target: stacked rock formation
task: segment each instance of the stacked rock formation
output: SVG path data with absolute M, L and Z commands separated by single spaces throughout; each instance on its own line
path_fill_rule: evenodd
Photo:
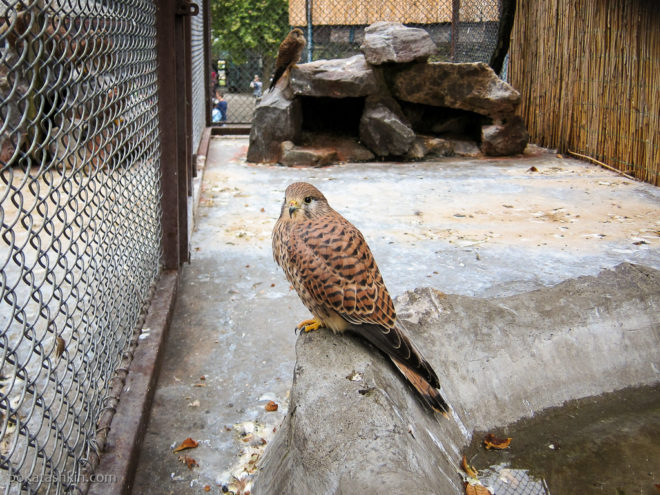
M 323 165 L 338 161 L 367 161 L 375 158 L 420 159 L 431 156 L 471 155 L 512 155 L 522 153 L 528 141 L 528 135 L 521 118 L 515 114 L 521 95 L 483 63 L 448 63 L 427 61 L 438 51 L 426 30 L 406 27 L 399 23 L 379 22 L 366 28 L 360 55 L 344 59 L 322 60 L 299 65 L 291 70 L 289 81 L 267 92 L 255 112 L 247 158 L 251 162 L 271 163 L 278 162 L 288 165 Z M 324 139 L 316 140 L 303 132 L 307 129 L 319 130 L 325 120 L 332 123 L 329 133 L 341 134 L 351 142 L 350 146 L 341 144 L 335 137 L 330 145 Z M 334 104 L 321 106 L 323 111 L 305 109 L 305 105 L 314 105 L 314 100 L 332 99 Z M 358 112 L 347 111 L 342 101 L 349 102 Z M 355 136 L 345 136 L 345 132 L 354 128 Z M 340 115 L 330 115 L 334 107 Z

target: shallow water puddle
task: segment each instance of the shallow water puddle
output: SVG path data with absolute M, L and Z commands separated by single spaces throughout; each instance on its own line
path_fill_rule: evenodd
M 483 445 L 484 433 L 476 433 L 466 455 L 468 462 L 479 471 L 478 480 L 496 495 L 518 494 L 543 495 L 606 493 L 617 495 L 646 494 L 658 494 L 657 486 L 660 482 L 660 384 L 653 387 L 636 388 L 570 402 L 559 408 L 553 408 L 493 432 L 498 437 L 512 437 L 511 445 L 505 450 L 486 450 Z

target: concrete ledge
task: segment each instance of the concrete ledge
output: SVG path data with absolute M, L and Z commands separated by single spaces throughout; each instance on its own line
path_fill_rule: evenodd
M 187 199 L 188 203 L 188 243 L 192 238 L 192 234 L 196 225 L 198 209 L 204 175 L 206 168 L 206 164 L 211 137 L 213 131 L 211 127 L 206 127 L 203 132 L 200 141 L 197 152 L 193 157 L 194 162 L 193 171 L 192 189 L 190 194 Z
M 147 424 L 161 364 L 163 352 L 176 296 L 179 277 L 178 271 L 166 271 L 162 273 L 147 313 L 138 345 L 135 350 L 118 406 L 107 437 L 106 446 L 95 472 L 95 478 L 103 481 L 89 484 L 88 495 L 130 494 L 137 464 L 139 454 Z
M 278 433 L 267 449 L 252 494 L 361 493 L 464 493 L 459 474 L 460 451 L 469 444 L 473 430 L 486 431 L 572 400 L 636 386 L 660 383 L 660 272 L 643 266 L 624 264 L 595 276 L 580 277 L 551 287 L 513 296 L 487 299 L 443 294 L 432 289 L 418 289 L 399 298 L 398 311 L 417 344 L 438 373 L 445 397 L 454 410 L 453 421 L 431 415 L 421 406 L 387 360 L 374 349 L 356 339 L 323 331 L 300 336 L 295 347 L 297 357 L 289 411 Z

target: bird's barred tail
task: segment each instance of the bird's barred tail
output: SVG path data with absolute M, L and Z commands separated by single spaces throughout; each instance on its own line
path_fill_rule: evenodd
M 269 89 L 272 89 L 281 77 L 285 71 L 287 67 L 278 67 L 274 73 Z
M 395 358 L 390 356 L 393 362 L 408 381 L 415 389 L 426 404 L 435 411 L 443 414 L 443 416 L 448 417 L 449 407 L 437 389 L 432 386 L 418 373 Z

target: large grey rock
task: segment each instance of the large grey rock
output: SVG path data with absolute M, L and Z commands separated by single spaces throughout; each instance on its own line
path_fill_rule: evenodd
M 454 156 L 455 153 L 453 143 L 449 140 L 432 136 L 420 135 L 418 133 L 413 144 L 407 153 L 406 158 L 414 160 L 419 160 L 428 157 L 445 157 Z
M 370 150 L 363 145 L 357 142 L 357 136 L 353 136 L 341 135 L 333 133 L 303 133 L 301 144 L 310 148 L 332 150 L 336 155 L 337 162 L 361 162 L 374 160 L 375 156 Z
M 428 414 L 388 361 L 373 348 L 350 336 L 335 336 L 325 329 L 299 337 L 296 347 L 297 358 L 289 412 L 267 449 L 252 490 L 253 494 L 319 495 L 324 494 L 447 494 L 458 493 L 460 481 L 455 475 L 460 459 L 443 457 L 440 448 L 456 452 L 469 441 L 454 421 Z M 418 341 L 424 341 L 424 335 L 416 335 Z
M 449 141 L 453 149 L 455 156 L 475 158 L 476 157 L 483 156 L 476 142 L 473 141 L 473 140 L 462 137 L 449 137 L 445 139 Z
M 300 65 L 292 69 L 290 85 L 295 95 L 338 98 L 366 96 L 377 92 L 378 86 L 371 67 L 367 64 L 363 55 L 356 55 L 350 58 L 327 60 L 320 60 Z
M 442 62 L 413 64 L 409 66 L 398 66 L 389 72 L 390 89 L 394 97 L 408 102 L 466 110 L 494 118 L 512 115 L 520 102 L 520 94 L 513 88 L 497 76 L 490 67 L 483 63 L 447 63 Z
M 389 98 L 368 97 L 365 102 L 363 113 L 360 121 L 359 132 L 361 142 L 366 146 L 376 155 L 381 157 L 405 155 L 415 141 L 415 134 L 409 123 L 402 113 L 395 101 Z
M 481 150 L 484 154 L 494 156 L 503 156 L 519 154 L 523 152 L 529 140 L 529 135 L 521 117 L 519 116 L 513 116 L 505 120 L 498 121 L 490 125 L 486 125 L 482 126 L 481 135 Z
M 290 141 L 285 141 L 281 146 L 281 157 L 280 162 L 282 165 L 294 167 L 316 167 L 325 166 L 337 161 L 338 158 L 336 150 L 327 148 L 309 147 L 297 147 Z
M 276 87 L 265 94 L 256 109 L 251 129 L 247 157 L 247 161 L 261 163 L 273 163 L 279 161 L 281 153 L 281 143 L 285 141 L 295 141 L 300 137 L 302 126 L 302 110 L 300 100 L 287 97 L 288 95 Z
M 415 61 L 426 61 L 428 57 L 436 52 L 437 48 L 430 36 L 424 29 L 407 27 L 400 23 L 392 22 L 376 22 L 365 29 L 364 41 L 360 48 L 363 52 L 369 64 L 376 65 L 393 62 L 398 63 L 405 63 Z
M 337 336 L 325 331 L 301 335 L 296 344 L 297 359 L 288 415 L 265 454 L 254 487 L 253 494 L 285 493 L 294 494 L 413 493 L 443 494 L 464 493 L 456 465 L 474 430 L 487 431 L 573 399 L 593 396 L 633 386 L 652 385 L 660 381 L 657 364 L 660 360 L 660 272 L 641 266 L 625 264 L 597 275 L 570 280 L 553 287 L 509 297 L 486 299 L 449 295 L 427 288 L 404 294 L 397 302 L 399 316 L 439 375 L 445 397 L 454 410 L 456 420 L 432 417 L 419 403 L 388 360 L 371 347 L 350 336 Z

